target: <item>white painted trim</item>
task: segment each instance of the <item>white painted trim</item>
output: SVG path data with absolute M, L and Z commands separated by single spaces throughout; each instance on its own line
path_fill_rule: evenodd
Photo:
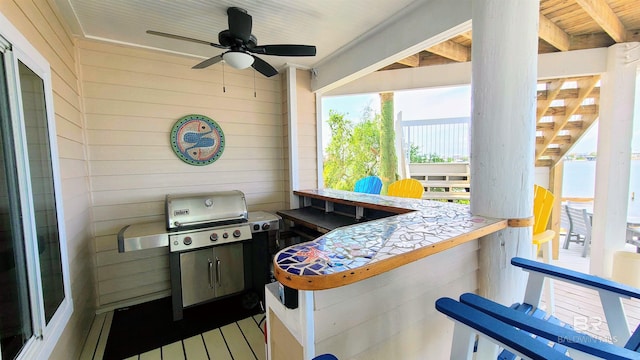
M 467 85 L 471 84 L 471 62 L 421 67 L 382 71 L 377 71 L 327 92 L 323 95 L 330 96 L 398 91 L 405 90 L 452 86 Z M 538 55 L 538 79 L 558 78 L 599 74 L 606 72 L 607 56 L 607 48 L 602 48 L 544 54 Z
M 596 48 L 590 49 L 543 54 L 538 56 L 538 70 L 537 79 L 544 79 L 574 77 L 601 74 L 607 71 L 607 48 Z
M 293 63 L 286 62 L 282 67 L 281 70 L 285 70 L 289 67 L 292 67 L 297 69 L 310 71 L 311 69 L 311 67 L 309 66 Z
M 37 73 L 39 68 L 31 68 L 28 59 L 24 59 L 24 54 L 14 47 L 8 60 L 12 60 L 12 64 L 7 61 L 7 78 L 10 101 L 12 126 L 16 158 L 16 168 L 19 181 L 19 188 L 23 234 L 25 241 L 25 254 L 29 284 L 30 302 L 34 337 L 43 337 L 43 330 L 45 326 L 42 284 L 37 245 L 27 239 L 37 239 L 36 225 L 33 219 L 34 209 L 32 187 L 28 164 L 29 160 L 24 117 L 22 106 L 22 96 L 18 73 L 19 71 L 18 58 L 22 61 L 27 60 L 26 66 Z
M 292 67 L 286 68 L 287 76 L 287 93 L 288 115 L 289 159 L 289 179 L 290 189 L 288 189 L 289 193 L 289 208 L 298 208 L 298 204 L 292 191 L 299 189 L 299 171 L 298 148 L 298 118 L 297 95 L 297 79 L 296 68 Z
M 316 113 L 316 135 L 317 145 L 316 143 L 317 154 L 316 158 L 317 162 L 317 188 L 321 189 L 324 188 L 323 169 L 323 150 L 323 136 L 322 138 L 323 131 L 322 127 L 323 123 L 322 116 L 322 94 L 317 92 L 315 93 Z
M 432 0 L 430 1 L 417 1 L 392 16 L 385 22 L 343 47 L 344 50 L 339 51 L 329 56 L 315 67 L 319 76 L 312 81 L 312 91 L 328 91 L 375 71 L 396 61 L 471 29 L 471 0 Z

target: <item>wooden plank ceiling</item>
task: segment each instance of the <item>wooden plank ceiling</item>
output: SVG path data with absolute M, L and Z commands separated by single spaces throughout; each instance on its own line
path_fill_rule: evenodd
M 616 43 L 640 41 L 640 5 L 637 0 L 540 0 L 539 40 L 538 53 L 545 53 L 603 47 L 608 47 Z M 546 80 L 538 83 L 538 93 L 536 149 L 536 166 L 553 166 L 565 155 L 598 117 L 599 99 L 599 76 L 575 78 Z M 461 34 L 390 65 L 380 70 L 389 70 L 410 67 L 426 66 L 458 62 L 471 61 L 472 31 Z

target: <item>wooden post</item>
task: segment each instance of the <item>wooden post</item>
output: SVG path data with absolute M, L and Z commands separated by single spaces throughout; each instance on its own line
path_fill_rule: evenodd
M 382 194 L 386 194 L 389 183 L 390 184 L 396 180 L 397 160 L 395 149 L 394 111 L 394 92 L 387 92 L 385 93 L 380 93 L 381 105 L 381 117 L 382 115 L 380 134 L 380 177 L 383 182 Z
M 611 277 L 613 254 L 624 247 L 628 201 L 632 132 L 637 73 L 640 60 L 640 43 L 623 43 L 613 45 L 608 49 L 607 72 L 602 76 L 598 136 L 593 225 L 590 270 L 592 274 L 607 277 Z
M 555 231 L 555 235 L 552 244 L 552 259 L 557 261 L 559 257 L 560 237 L 560 228 L 562 205 L 561 207 L 562 197 L 563 167 L 564 161 L 560 159 L 550 170 L 550 177 L 549 182 L 551 191 L 555 197 L 552 213 L 551 222 L 551 229 Z
M 472 97 L 473 101 L 471 123 L 471 209 L 474 214 L 495 217 L 513 219 L 530 218 L 533 213 L 533 199 L 537 65 L 537 41 L 539 0 L 474 0 L 472 14 L 474 44 L 472 48 Z M 479 240 L 479 268 L 478 285 L 480 294 L 506 304 L 522 300 L 526 278 L 523 272 L 510 265 L 510 259 L 515 256 L 531 257 L 532 247 L 532 227 L 512 227 Z

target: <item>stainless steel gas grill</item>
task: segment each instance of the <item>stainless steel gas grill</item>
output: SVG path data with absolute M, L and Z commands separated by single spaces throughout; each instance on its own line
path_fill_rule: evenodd
M 159 247 L 168 246 L 170 253 L 170 269 L 171 275 L 173 316 L 174 320 L 182 320 L 184 308 L 232 295 L 245 292 L 244 305 L 248 307 L 257 305 L 260 300 L 264 301 L 264 285 L 271 280 L 269 246 L 277 240 L 281 217 L 264 211 L 248 212 L 244 195 L 241 191 L 218 192 L 182 195 L 167 195 L 165 203 L 166 223 L 149 223 L 125 226 L 118 234 L 119 251 L 124 252 Z

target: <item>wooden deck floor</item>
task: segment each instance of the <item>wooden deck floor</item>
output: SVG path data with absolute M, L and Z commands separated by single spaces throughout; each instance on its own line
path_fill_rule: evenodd
M 554 281 L 556 317 L 564 322 L 572 325 L 577 331 L 584 332 L 603 340 L 611 342 L 608 328 L 598 294 L 594 290 L 586 289 L 582 287 L 564 282 Z M 560 249 L 559 259 L 553 264 L 578 271 L 588 273 L 590 257 L 585 258 L 581 257 L 582 246 L 572 243 L 568 250 Z M 630 330 L 634 330 L 640 322 L 640 300 L 634 299 L 623 299 L 624 306 Z M 634 252 L 636 247 L 630 247 L 629 251 Z

